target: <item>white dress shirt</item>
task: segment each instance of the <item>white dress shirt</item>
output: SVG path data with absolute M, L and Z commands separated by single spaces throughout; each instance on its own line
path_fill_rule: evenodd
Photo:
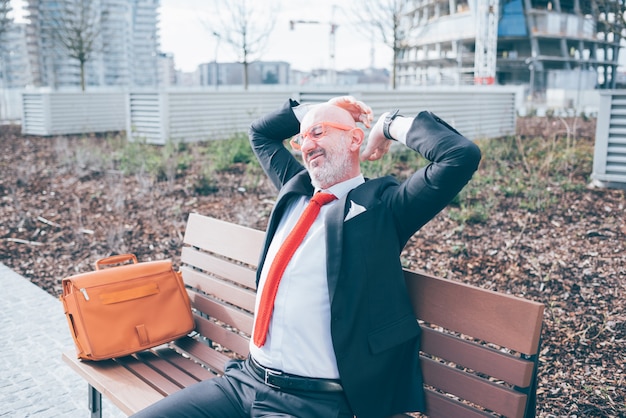
M 337 200 L 323 206 L 319 214 L 301 244 L 292 257 L 281 279 L 274 306 L 267 338 L 263 347 L 257 347 L 250 339 L 250 354 L 263 366 L 289 373 L 303 376 L 335 379 L 339 377 L 330 331 L 330 304 L 327 279 L 325 217 L 332 205 L 339 204 Z M 309 201 L 309 197 L 304 196 L 288 208 L 282 218 L 270 245 L 260 278 L 255 307 L 258 311 L 258 306 L 268 272 L 278 250 L 297 222 Z M 340 199 L 351 190 L 364 182 L 364 176 L 360 175 L 322 191 L 331 193 Z

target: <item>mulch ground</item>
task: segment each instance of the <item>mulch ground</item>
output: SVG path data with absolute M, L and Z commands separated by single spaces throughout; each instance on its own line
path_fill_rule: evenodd
M 626 193 L 621 190 L 584 187 L 565 190 L 555 187 L 553 194 L 555 203 L 538 212 L 522 211 L 515 197 L 501 197 L 486 221 L 459 225 L 443 212 L 411 239 L 404 253 L 407 265 L 444 277 L 542 302 L 545 306 L 543 345 L 540 361 L 538 400 L 538 417 L 626 417 L 625 375 L 626 339 Z M 124 176 L 116 171 L 90 169 L 89 157 L 75 151 L 86 142 L 84 138 L 59 138 L 21 137 L 19 126 L 0 126 L 0 261 L 55 296 L 60 294 L 61 278 L 80 272 L 91 271 L 96 260 L 111 254 L 133 252 L 142 261 L 169 258 L 177 265 L 187 216 L 192 211 L 253 227 L 263 229 L 274 198 L 274 191 L 263 181 L 252 183 L 237 168 L 220 174 L 216 192 L 207 196 L 197 195 L 190 185 L 199 174 L 202 167 L 192 167 L 186 175 L 169 181 L 156 181 L 142 175 Z M 526 134 L 543 134 L 547 121 L 517 124 Z M 101 136 L 86 139 L 96 146 L 105 140 Z M 593 122 L 587 124 L 587 135 L 593 137 Z

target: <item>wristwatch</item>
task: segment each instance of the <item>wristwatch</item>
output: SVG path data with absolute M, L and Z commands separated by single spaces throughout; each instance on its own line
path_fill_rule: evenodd
M 399 109 L 395 109 L 386 116 L 384 120 L 383 127 L 383 133 L 386 138 L 390 140 L 396 140 L 390 134 L 389 129 L 390 125 L 397 116 L 401 116 L 402 115 L 398 115 L 399 111 Z

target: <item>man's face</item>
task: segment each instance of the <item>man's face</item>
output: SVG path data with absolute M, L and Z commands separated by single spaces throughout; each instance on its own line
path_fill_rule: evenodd
M 335 184 L 350 178 L 350 174 L 352 170 L 352 163 L 346 141 L 346 137 L 349 133 L 342 130 L 330 128 L 326 131 L 324 136 L 315 141 L 306 137 L 301 147 L 304 164 L 310 175 L 314 186 L 325 189 Z
M 363 138 L 363 131 L 357 127 L 350 113 L 336 106 L 324 104 L 320 104 L 311 109 L 302 120 L 301 133 L 292 140 L 292 145 L 296 149 L 301 149 L 303 162 L 311 177 L 313 185 L 318 188 L 326 189 L 338 183 L 354 177 L 360 173 L 359 153 Z

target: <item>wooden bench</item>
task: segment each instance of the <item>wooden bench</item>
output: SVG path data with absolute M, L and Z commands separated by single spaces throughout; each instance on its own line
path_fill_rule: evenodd
M 99 362 L 78 361 L 73 350 L 63 353 L 63 359 L 89 383 L 89 406 L 93 416 L 101 416 L 101 394 L 129 415 L 186 386 L 222 373 L 224 363 L 232 356 L 245 357 L 248 353 L 248 342 L 252 327 L 255 292 L 255 268 L 264 239 L 263 232 L 192 213 L 186 228 L 181 258 L 181 270 L 190 295 L 196 321 L 196 329 L 192 334 L 167 345 L 127 357 Z M 406 271 L 406 283 L 415 309 L 415 313 L 423 328 L 422 347 L 422 366 L 427 389 L 428 417 L 482 417 L 489 416 L 528 417 L 535 416 L 537 368 L 543 312 L 543 304 L 412 271 Z

